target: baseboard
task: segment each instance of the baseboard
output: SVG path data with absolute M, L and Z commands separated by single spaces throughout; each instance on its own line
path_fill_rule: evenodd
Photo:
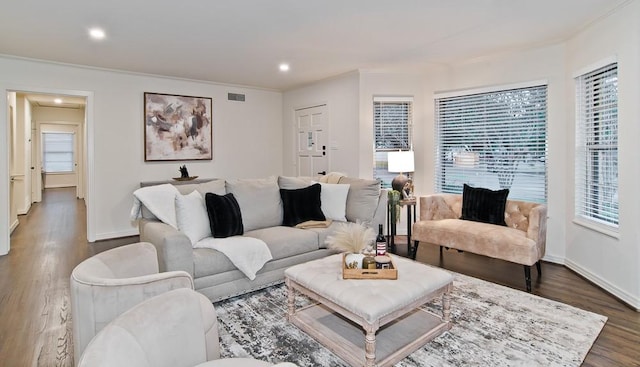
M 640 298 L 634 296 L 629 293 L 597 275 L 591 272 L 580 265 L 566 258 L 565 262 L 565 266 L 574 271 L 620 300 L 636 310 L 638 312 L 640 312 Z
M 563 257 L 556 256 L 547 254 L 541 259 L 544 261 L 553 263 L 561 265 L 565 265 L 565 258 Z
M 11 225 L 9 231 L 10 234 L 16 229 L 19 224 L 19 221 L 16 219 Z
M 133 236 L 139 235 L 139 231 L 138 228 L 133 228 L 129 230 L 114 232 L 100 233 L 95 235 L 96 239 L 96 241 L 106 240 Z

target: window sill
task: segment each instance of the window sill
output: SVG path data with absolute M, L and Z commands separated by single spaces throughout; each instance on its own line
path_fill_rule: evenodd
M 572 222 L 577 225 L 600 233 L 618 240 L 620 236 L 619 233 L 618 228 L 614 228 L 597 222 L 582 218 L 574 218 Z

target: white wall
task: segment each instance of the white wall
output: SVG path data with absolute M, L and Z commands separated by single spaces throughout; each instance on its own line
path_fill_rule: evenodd
M 640 181 L 640 153 L 638 149 L 638 140 L 640 136 L 640 24 L 640 2 L 634 1 L 616 13 L 596 23 L 567 42 L 567 55 L 566 66 L 568 74 L 565 92 L 567 100 L 572 99 L 575 94 L 574 85 L 571 79 L 573 74 L 610 57 L 616 57 L 618 64 L 618 83 L 619 185 L 619 238 L 614 238 L 594 230 L 573 223 L 573 195 L 568 195 L 566 203 L 567 208 L 566 225 L 567 229 L 566 252 L 566 262 L 568 266 L 634 306 L 640 308 L 640 216 L 640 193 L 637 186 Z M 574 130 L 569 127 L 566 142 L 568 160 L 573 161 Z M 568 125 L 572 127 L 575 119 L 573 108 L 568 108 Z M 565 177 L 569 187 L 573 187 L 574 177 L 569 169 Z
M 214 160 L 187 162 L 190 174 L 202 177 L 262 177 L 282 173 L 282 93 L 273 91 L 117 72 L 4 57 L 0 57 L 0 93 L 16 90 L 89 96 L 87 130 L 89 145 L 88 160 L 94 164 L 88 171 L 89 186 L 87 194 L 89 239 L 94 240 L 136 234 L 138 230 L 129 220 L 133 192 L 141 181 L 170 179 L 178 174 L 178 167 L 186 162 L 162 162 L 145 163 L 143 147 L 143 92 L 150 92 L 213 97 Z M 8 198 L 8 151 L 4 148 L 0 154 L 0 197 Z M 0 255 L 8 251 L 8 207 L 4 204 L 0 210 Z M 0 122 L 0 141 L 8 141 L 7 116 L 3 113 Z M 246 94 L 246 102 L 227 101 L 227 92 Z M 0 104 L 0 111 L 7 111 L 7 100 L 3 98 Z
M 315 84 L 287 91 L 283 95 L 283 102 L 282 106 L 283 120 L 282 133 L 283 141 L 283 166 L 285 175 L 293 175 L 297 174 L 296 157 L 296 131 L 295 110 L 322 104 L 328 104 L 329 171 L 342 172 L 354 177 L 371 177 L 372 172 L 361 172 L 358 163 L 358 156 L 362 151 L 359 128 L 359 108 L 358 103 L 359 75 L 358 71 L 343 75 L 322 81 Z

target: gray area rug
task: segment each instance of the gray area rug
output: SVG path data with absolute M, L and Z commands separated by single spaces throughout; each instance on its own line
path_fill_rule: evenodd
M 533 295 L 453 272 L 455 277 L 451 303 L 452 328 L 406 358 L 395 366 L 414 366 L 580 366 L 586 355 L 606 322 L 607 317 Z M 214 304 L 220 321 L 221 348 L 223 357 L 251 357 L 272 362 L 290 361 L 300 366 L 348 366 L 345 362 L 285 319 L 287 291 L 283 284 Z M 440 314 L 439 301 L 424 306 L 430 310 Z M 309 303 L 303 296 L 297 296 L 297 304 Z

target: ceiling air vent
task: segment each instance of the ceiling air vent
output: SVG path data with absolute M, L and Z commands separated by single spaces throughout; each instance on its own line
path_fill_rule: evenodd
M 245 96 L 244 94 L 228 93 L 228 100 L 233 101 L 240 101 L 244 102 L 245 100 Z

